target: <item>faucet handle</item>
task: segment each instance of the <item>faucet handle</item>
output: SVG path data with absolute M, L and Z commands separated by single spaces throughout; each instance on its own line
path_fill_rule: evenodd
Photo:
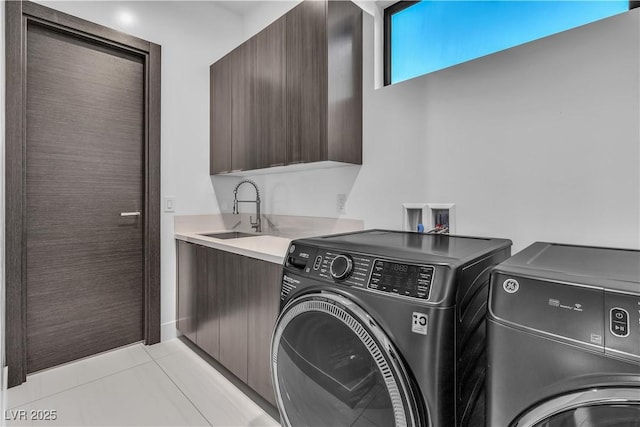
M 259 233 L 262 231 L 261 226 L 260 217 L 258 216 L 256 221 L 254 222 L 251 216 L 250 215 L 250 220 L 251 228 L 253 228 Z

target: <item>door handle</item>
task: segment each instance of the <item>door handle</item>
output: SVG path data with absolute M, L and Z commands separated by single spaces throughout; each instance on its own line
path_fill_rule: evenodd
M 134 216 L 138 217 L 141 216 L 141 212 L 139 211 L 135 212 L 121 212 L 120 215 L 122 217 L 129 217 Z

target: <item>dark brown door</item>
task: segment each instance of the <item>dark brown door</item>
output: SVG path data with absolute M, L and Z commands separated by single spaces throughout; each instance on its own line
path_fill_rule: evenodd
M 30 23 L 27 32 L 26 112 L 27 294 L 27 371 L 32 372 L 141 340 L 143 335 L 143 216 L 120 216 L 124 213 L 141 212 L 144 205 L 145 71 L 142 57 Z

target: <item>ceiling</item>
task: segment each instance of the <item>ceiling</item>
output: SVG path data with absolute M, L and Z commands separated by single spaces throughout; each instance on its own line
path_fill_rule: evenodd
M 278 0 L 215 0 L 215 4 L 242 16 L 246 16 L 249 12 L 262 4 L 272 2 Z M 359 0 L 362 2 L 369 2 L 371 1 L 375 3 L 382 9 L 383 9 L 397 2 L 399 0 Z
M 220 6 L 235 13 L 243 16 L 247 14 L 252 10 L 259 6 L 260 4 L 269 2 L 272 0 L 231 0 L 219 1 L 215 0 L 215 4 Z

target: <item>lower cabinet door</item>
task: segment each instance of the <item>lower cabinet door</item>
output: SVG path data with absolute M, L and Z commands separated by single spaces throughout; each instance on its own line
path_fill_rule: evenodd
M 196 245 L 182 241 L 178 241 L 177 246 L 177 257 L 178 261 L 177 270 L 177 329 L 185 336 L 192 341 L 196 342 L 197 317 L 196 300 L 196 290 L 197 284 L 196 273 L 197 269 L 196 262 Z
M 178 308 L 177 324 L 180 331 L 209 355 L 216 359 L 232 373 L 272 404 L 276 404 L 271 377 L 270 348 L 272 335 L 279 310 L 279 299 L 282 270 L 280 265 L 190 243 L 178 241 Z
M 247 382 L 247 271 L 247 258 L 245 257 L 222 251 L 218 251 L 220 256 L 216 260 L 217 269 L 216 278 L 218 284 L 220 323 L 219 322 L 220 333 L 219 340 L 220 344 L 218 361 L 245 383 Z
M 196 342 L 198 346 L 211 356 L 217 359 L 219 358 L 219 317 L 218 284 L 216 275 L 218 260 L 221 252 L 217 250 L 209 248 L 202 247 L 197 250 L 197 263 L 198 267 L 197 274 L 197 327 Z
M 279 309 L 279 298 L 282 269 L 280 265 L 255 259 L 248 259 L 249 264 L 248 299 L 248 385 L 272 404 L 276 404 L 271 377 L 270 366 L 270 348 L 272 335 Z

